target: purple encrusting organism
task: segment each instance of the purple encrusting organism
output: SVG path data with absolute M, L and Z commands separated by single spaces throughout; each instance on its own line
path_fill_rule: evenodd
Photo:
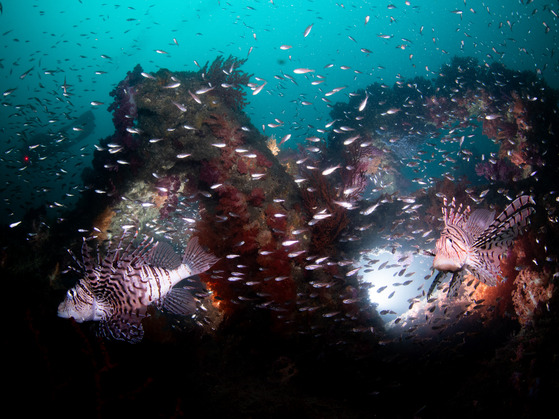
M 162 178 L 158 179 L 155 186 L 158 192 L 158 195 L 166 198 L 164 205 L 160 208 L 160 214 L 162 218 L 168 218 L 170 214 L 176 210 L 179 202 L 178 195 L 177 195 L 179 191 L 181 186 L 181 182 L 179 177 L 175 175 L 170 175 Z
M 109 106 L 108 110 L 113 112 L 113 121 L 115 128 L 115 133 L 113 136 L 113 141 L 117 142 L 129 150 L 134 150 L 139 144 L 135 139 L 132 132 L 134 128 L 135 121 L 137 117 L 137 106 L 135 100 L 135 96 L 136 92 L 135 85 L 142 79 L 141 74 L 141 68 L 138 64 L 133 71 L 128 73 L 125 79 L 121 81 L 115 89 L 109 94 L 115 98 L 113 103 Z

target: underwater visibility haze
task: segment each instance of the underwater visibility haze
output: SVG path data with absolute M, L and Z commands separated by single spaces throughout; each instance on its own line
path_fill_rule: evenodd
M 7 304 L 5 344 L 18 371 L 7 378 L 11 392 L 28 398 L 22 412 L 86 417 L 155 416 L 360 418 L 503 417 L 538 417 L 552 409 L 558 389 L 558 192 L 559 5 L 547 0 L 354 1 L 334 2 L 305 0 L 96 2 L 88 0 L 47 1 L 0 1 L 3 52 L 0 57 L 1 199 L 0 270 Z

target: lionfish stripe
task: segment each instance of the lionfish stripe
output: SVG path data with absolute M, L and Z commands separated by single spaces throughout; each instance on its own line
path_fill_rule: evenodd
M 533 200 L 530 196 L 521 196 L 515 200 L 501 213 L 496 218 L 473 244 L 473 247 L 479 248 L 490 249 L 497 246 L 508 246 L 517 235 L 520 229 L 526 225 L 529 215 L 535 211 L 533 205 L 535 204 Z
M 99 334 L 104 337 L 117 340 L 125 341 L 131 343 L 138 343 L 142 340 L 144 333 L 141 321 L 143 316 L 122 314 L 113 316 L 109 319 L 101 321 L 99 325 Z

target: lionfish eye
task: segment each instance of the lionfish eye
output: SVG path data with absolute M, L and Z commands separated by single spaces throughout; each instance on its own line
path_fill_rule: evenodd
M 447 238 L 447 243 L 448 245 L 452 245 L 453 243 L 452 239 L 451 238 Z

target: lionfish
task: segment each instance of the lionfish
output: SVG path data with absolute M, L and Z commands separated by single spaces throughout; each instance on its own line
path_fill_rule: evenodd
M 175 253 L 171 245 L 164 242 L 155 242 L 146 236 L 136 248 L 133 244 L 138 232 L 124 248 L 122 236 L 117 246 L 110 244 L 105 255 L 102 259 L 98 248 L 96 258 L 92 256 L 90 247 L 84 238 L 81 250 L 81 262 L 72 254 L 84 275 L 72 289 L 68 290 L 65 298 L 58 308 L 58 317 L 71 318 L 78 322 L 91 321 L 99 321 L 99 334 L 104 337 L 134 343 L 140 342 L 143 337 L 142 319 L 146 317 L 148 306 L 153 305 L 175 314 L 187 315 L 196 312 L 196 302 L 194 297 L 186 287 L 174 287 L 182 280 L 204 272 L 217 262 L 218 258 L 204 250 L 200 245 L 197 236 L 189 240 L 182 259 Z
M 455 198 L 449 206 L 445 197 L 442 213 L 445 225 L 437 242 L 434 253 L 433 268 L 439 271 L 430 288 L 428 293 L 429 297 L 447 273 L 453 273 L 448 292 L 449 297 L 455 296 L 466 275 L 470 274 L 483 283 L 492 286 L 497 285 L 497 279 L 502 277 L 500 269 L 500 259 L 504 253 L 528 221 L 528 216 L 535 211 L 534 207 L 535 203 L 531 196 L 524 195 L 517 198 L 510 204 L 495 218 L 495 212 L 484 209 L 477 209 L 470 213 L 470 207 L 456 206 Z

